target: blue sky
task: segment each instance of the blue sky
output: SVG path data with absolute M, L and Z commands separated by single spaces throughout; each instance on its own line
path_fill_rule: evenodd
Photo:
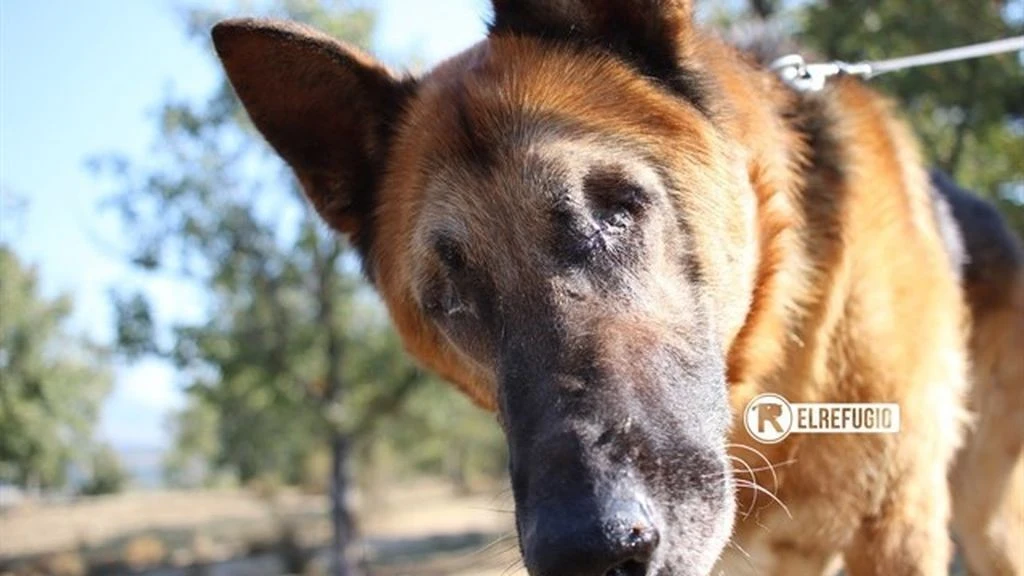
M 100 202 L 112 191 L 86 168 L 88 158 L 114 151 L 144 159 L 156 137 L 154 110 L 166 95 L 201 98 L 213 88 L 220 71 L 201 46 L 186 39 L 179 10 L 182 5 L 203 5 L 226 8 L 236 4 L 228 1 L 106 0 L 0 0 L 0 195 L 0 236 L 26 261 L 37 266 L 45 295 L 72 294 L 76 305 L 71 328 L 100 342 L 110 342 L 113 331 L 109 292 L 111 288 L 140 287 L 152 295 L 159 319 L 167 321 L 198 317 L 201 298 L 170 278 L 141 276 L 126 268 L 115 218 L 100 209 Z M 378 55 L 395 66 L 416 57 L 429 63 L 459 51 L 483 36 L 487 4 L 482 0 L 446 0 L 441 11 L 436 3 L 419 0 L 384 0 L 368 3 L 378 8 L 379 20 L 374 42 Z M 164 424 L 167 413 L 182 404 L 182 394 L 171 368 L 154 360 L 116 368 L 115 388 L 104 407 L 99 435 L 123 449 L 166 445 Z M 19 215 L 12 208 L 12 196 L 28 200 L 28 209 Z

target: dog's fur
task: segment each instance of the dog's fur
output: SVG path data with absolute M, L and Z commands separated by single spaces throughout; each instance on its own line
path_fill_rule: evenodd
M 914 141 L 888 101 L 854 78 L 839 78 L 820 94 L 795 94 L 763 67 L 764 50 L 744 52 L 696 28 L 687 0 L 497 0 L 489 38 L 419 78 L 397 77 L 359 51 L 296 24 L 253 20 L 224 21 L 213 30 L 216 48 L 255 125 L 294 170 L 324 221 L 353 240 L 410 353 L 487 408 L 497 410 L 509 440 L 517 519 L 528 569 L 550 575 L 562 555 L 578 551 L 572 574 L 603 576 L 606 565 L 581 567 L 598 553 L 564 541 L 567 517 L 603 517 L 602 501 L 639 494 L 662 538 L 659 550 L 614 574 L 825 574 L 841 559 L 850 575 L 944 575 L 952 553 L 946 529 L 951 520 L 973 571 L 990 574 L 1024 574 L 1024 459 L 1024 261 L 1017 243 L 990 207 L 936 174 L 933 184 L 923 167 Z M 757 445 L 737 419 L 750 398 L 771 391 L 793 402 L 899 402 L 902 430 L 896 435 L 793 435 L 777 445 Z

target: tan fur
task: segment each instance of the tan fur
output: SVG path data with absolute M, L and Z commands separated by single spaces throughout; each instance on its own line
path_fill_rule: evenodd
M 799 436 L 774 446 L 760 447 L 737 425 L 737 444 L 757 446 L 770 463 L 788 463 L 778 468 L 778 498 L 789 506 L 794 518 L 790 521 L 773 505 L 740 518 L 734 541 L 770 551 L 779 558 L 763 560 L 767 574 L 821 573 L 796 566 L 825 566 L 833 554 L 845 550 L 849 574 L 941 574 L 950 556 L 945 530 L 949 507 L 944 475 L 959 441 L 961 391 L 964 387 L 966 364 L 963 348 L 966 320 L 961 294 L 929 215 L 926 180 L 903 128 L 892 117 L 885 103 L 855 82 L 843 82 L 824 96 L 835 109 L 836 130 L 854 163 L 844 191 L 809 188 L 805 201 L 826 202 L 847 195 L 846 203 L 824 218 L 805 223 L 805 235 L 824 259 L 809 262 L 808 298 L 786 344 L 785 361 L 770 378 L 734 387 L 734 408 L 738 413 L 757 392 L 777 392 L 793 402 L 828 401 L 880 402 L 897 400 L 904 409 L 901 434 L 893 436 Z M 753 468 L 765 468 L 765 461 L 738 447 L 735 454 Z M 759 485 L 774 488 L 769 471 L 757 473 Z M 740 493 L 740 510 L 747 510 L 755 495 Z
M 1005 278 L 1005 284 L 974 286 L 970 294 L 976 313 L 971 340 L 974 385 L 967 402 L 976 418 L 951 476 L 955 530 L 973 575 L 1024 575 L 1024 408 L 1024 273 L 1018 273 L 1015 278 Z
M 725 166 L 695 164 L 695 158 L 731 155 L 701 127 L 702 119 L 692 110 L 681 114 L 675 99 L 638 78 L 614 59 L 580 61 L 570 53 L 553 53 L 528 39 L 504 39 L 480 46 L 442 65 L 426 79 L 406 120 L 406 128 L 394 144 L 391 168 L 382 187 L 390 192 L 379 208 L 381 237 L 401 240 L 380 243 L 373 257 L 382 267 L 380 288 L 398 328 L 411 352 L 455 381 L 466 392 L 485 407 L 493 408 L 493 382 L 483 373 L 455 358 L 456 353 L 442 343 L 418 310 L 415 294 L 415 271 L 409 267 L 423 264 L 423 259 L 407 258 L 403 254 L 415 251 L 409 231 L 416 228 L 422 203 L 416 199 L 424 192 L 423 172 L 411 168 L 425 157 L 457 149 L 460 143 L 452 141 L 453 104 L 449 93 L 462 83 L 467 67 L 485 75 L 488 61 L 492 67 L 505 62 L 537 62 L 538 66 L 522 66 L 511 84 L 518 93 L 475 92 L 472 78 L 464 86 L 476 117 L 486 119 L 490 111 L 520 99 L 529 100 L 535 113 L 555 113 L 578 120 L 588 128 L 604 133 L 625 135 L 650 154 L 663 158 L 678 158 L 678 164 L 695 182 L 708 181 L 710 187 L 731 179 Z M 528 216 L 509 222 L 507 217 L 524 212 L 522 205 L 478 215 L 466 214 L 474 206 L 490 206 L 501 199 L 475 200 L 467 195 L 456 205 L 462 219 L 477 223 L 477 238 L 489 235 L 479 233 L 519 225 L 506 233 L 506 237 L 529 241 L 536 237 L 528 231 L 533 223 Z M 737 251 L 749 250 L 746 226 L 722 235 L 719 230 L 698 231 L 707 254 L 714 254 L 723 240 L 734 242 Z M 448 189 L 495 190 L 475 183 L 476 175 L 452 170 L 445 185 Z M 498 244 L 481 245 L 479 259 L 503 258 L 511 252 Z M 752 207 L 719 205 L 722 214 L 705 213 L 720 222 L 728 221 L 727 212 L 752 213 Z M 738 312 L 727 313 L 724 330 L 735 333 L 743 318 Z M 722 290 L 741 288 L 745 283 L 723 278 L 717 281 Z M 555 82 L 555 78 L 574 78 L 577 83 Z M 638 118 L 631 113 L 639 106 L 646 112 Z M 514 270 L 523 268 L 510 263 L 503 269 Z M 747 254 L 740 261 L 752 259 Z

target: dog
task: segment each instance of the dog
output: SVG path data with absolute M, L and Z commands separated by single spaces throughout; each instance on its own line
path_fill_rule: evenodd
M 1021 458 L 1024 373 L 1024 262 L 1018 244 L 989 206 L 924 168 L 914 139 L 888 100 L 855 78 L 838 77 L 819 93 L 798 93 L 779 80 L 758 56 L 695 26 L 691 0 L 493 0 L 494 16 L 486 39 L 418 77 L 397 75 L 361 51 L 295 23 L 247 19 L 223 21 L 211 30 L 216 51 L 253 124 L 291 167 L 321 219 L 354 245 L 409 354 L 496 414 L 507 438 L 518 535 L 526 569 L 534 576 L 826 575 L 841 563 L 849 575 L 945 575 L 951 558 L 950 524 L 978 574 L 1024 574 L 1024 484 Z M 758 443 L 739 420 L 748 402 L 766 391 L 793 402 L 898 403 L 901 429 L 895 434 L 794 434 L 772 445 Z

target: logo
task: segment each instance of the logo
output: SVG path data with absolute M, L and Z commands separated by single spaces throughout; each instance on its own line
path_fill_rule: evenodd
M 749 435 L 763 444 L 774 444 L 780 442 L 793 433 L 833 434 L 840 433 L 898 433 L 900 429 L 900 406 L 894 403 L 791 403 L 778 394 L 766 393 L 754 397 L 746 406 L 743 416 L 744 425 Z

